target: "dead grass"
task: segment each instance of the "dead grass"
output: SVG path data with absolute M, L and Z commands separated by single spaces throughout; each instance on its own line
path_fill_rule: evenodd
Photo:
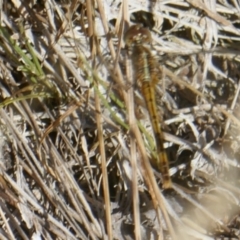
M 239 239 L 239 126 L 239 58 L 240 22 L 238 1 L 161 1 L 157 2 L 145 1 L 68 1 L 21 1 L 14 0 L 2 2 L 0 36 L 0 100 L 0 209 L 1 239 L 182 239 Z M 152 51 L 156 56 L 161 74 L 156 90 L 159 112 L 166 143 L 165 147 L 170 161 L 173 190 L 161 190 L 161 175 L 154 169 L 155 147 L 151 126 L 142 96 L 132 77 L 132 72 L 122 38 L 127 27 L 134 23 L 140 23 L 152 30 Z

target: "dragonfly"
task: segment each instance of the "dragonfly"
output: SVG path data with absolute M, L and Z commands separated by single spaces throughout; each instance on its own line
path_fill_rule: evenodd
M 126 32 L 124 36 L 124 40 L 127 48 L 131 50 L 131 59 L 133 64 L 134 72 L 134 76 L 137 81 L 140 81 L 141 87 L 141 92 L 145 101 L 147 109 L 149 114 L 154 136 L 155 140 L 156 147 L 157 153 L 156 163 L 157 167 L 162 174 L 163 182 L 162 187 L 165 189 L 172 188 L 172 183 L 171 178 L 169 174 L 169 164 L 166 152 L 163 145 L 164 141 L 157 110 L 157 107 L 155 95 L 155 87 L 158 82 L 160 73 L 157 64 L 157 62 L 153 56 L 149 47 L 148 47 L 151 43 L 152 40 L 150 31 L 140 25 L 132 25 Z

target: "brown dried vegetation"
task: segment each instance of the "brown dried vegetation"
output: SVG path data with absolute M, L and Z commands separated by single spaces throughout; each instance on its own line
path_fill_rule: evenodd
M 240 234 L 239 205 L 240 194 L 239 115 L 240 104 L 239 95 L 239 75 L 240 8 L 239 1 L 202 1 L 198 0 L 166 1 L 85 1 L 81 0 L 65 1 L 10 0 L 1 2 L 0 54 L 0 239 L 188 239 L 239 239 Z M 159 80 L 155 89 L 158 115 L 164 134 L 164 147 L 168 156 L 173 186 L 172 190 L 162 190 L 162 177 L 155 167 L 156 149 L 148 113 L 137 79 L 133 79 L 133 68 L 123 41 L 123 33 L 131 24 L 141 24 L 152 33 L 151 51 L 159 66 Z

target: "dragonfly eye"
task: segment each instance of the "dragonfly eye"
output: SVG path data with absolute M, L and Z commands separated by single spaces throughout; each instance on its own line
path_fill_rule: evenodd
M 129 46 L 137 44 L 147 44 L 151 43 L 152 39 L 151 40 L 151 35 L 150 31 L 146 28 L 145 28 L 140 25 L 132 25 L 126 32 L 124 38 L 124 40 L 127 46 Z

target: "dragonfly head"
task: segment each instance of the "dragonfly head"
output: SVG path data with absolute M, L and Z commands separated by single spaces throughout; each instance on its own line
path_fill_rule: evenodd
M 129 28 L 126 32 L 124 36 L 124 39 L 126 46 L 131 47 L 132 45 L 145 44 L 150 44 L 152 40 L 150 31 L 146 28 L 145 28 L 138 24 L 139 25 L 134 25 Z

